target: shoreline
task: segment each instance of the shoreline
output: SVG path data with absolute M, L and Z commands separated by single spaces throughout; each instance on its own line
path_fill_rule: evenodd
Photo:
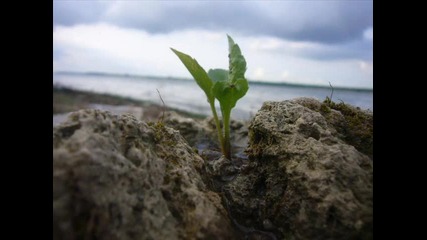
M 102 94 L 93 92 L 78 90 L 66 87 L 60 87 L 53 85 L 53 116 L 64 116 L 71 112 L 77 111 L 83 109 L 93 109 L 95 108 L 110 111 L 117 114 L 130 113 L 142 113 L 140 119 L 148 121 L 157 120 L 157 119 L 163 111 L 174 111 L 185 117 L 190 117 L 196 119 L 203 119 L 207 117 L 207 115 L 180 110 L 178 109 L 160 105 L 149 101 L 140 100 L 109 94 Z
M 174 77 L 168 76 L 139 75 L 135 74 L 108 73 L 100 72 L 84 72 L 62 71 L 58 71 L 53 74 L 76 75 L 94 76 L 111 77 L 116 77 L 140 79 L 148 78 L 153 79 L 164 79 L 182 81 L 193 81 L 193 79 L 189 78 Z M 249 84 L 259 85 L 274 86 L 300 87 L 305 88 L 314 88 L 331 89 L 331 86 L 325 85 L 311 84 L 297 83 L 278 81 L 266 81 L 254 79 L 248 79 Z M 352 91 L 359 91 L 372 92 L 374 87 L 368 88 L 370 87 L 362 87 L 340 86 L 335 86 L 333 87 L 335 90 Z

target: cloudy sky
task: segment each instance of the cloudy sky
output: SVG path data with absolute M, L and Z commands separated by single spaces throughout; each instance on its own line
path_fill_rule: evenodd
M 226 34 L 230 35 L 240 47 L 247 62 L 246 78 L 252 80 L 324 85 L 328 86 L 330 81 L 333 86 L 373 88 L 373 0 L 350 0 L 332 1 L 328 0 L 304 1 L 147 1 L 143 0 L 123 1 L 54 0 L 53 39 L 53 61 L 54 71 L 84 71 L 181 77 L 192 78 L 184 66 L 169 48 L 173 47 L 194 57 L 206 71 L 210 68 L 228 68 L 228 48 Z

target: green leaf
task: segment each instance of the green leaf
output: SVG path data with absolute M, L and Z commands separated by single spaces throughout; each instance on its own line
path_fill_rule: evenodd
M 171 49 L 179 58 L 193 77 L 196 82 L 199 86 L 205 93 L 207 97 L 209 102 L 213 102 L 215 98 L 214 97 L 211 90 L 213 85 L 213 83 L 204 69 L 199 65 L 197 61 L 190 56 L 186 54 L 172 48 Z
M 238 45 L 234 43 L 233 39 L 229 36 L 227 34 L 229 45 L 229 79 L 231 82 L 235 82 L 239 79 L 244 79 L 244 75 L 246 70 L 246 63 L 245 58 L 244 58 Z
M 246 79 L 239 79 L 234 83 L 227 81 L 221 81 L 215 82 L 213 87 L 213 91 L 214 96 L 218 99 L 220 103 L 221 109 L 224 113 L 230 113 L 231 109 L 235 107 L 237 101 L 245 95 L 249 88 L 248 83 Z
M 231 109 L 235 107 L 237 101 L 245 95 L 248 90 L 248 83 L 244 76 L 246 69 L 246 62 L 242 54 L 238 45 L 234 43 L 233 39 L 227 34 L 229 46 L 229 70 L 228 75 L 225 70 L 219 69 L 210 70 L 209 75 L 214 82 L 212 92 L 214 96 L 218 99 L 220 103 L 221 109 L 225 114 L 230 114 Z
M 228 41 L 229 47 L 229 52 L 231 52 L 232 48 L 235 44 L 234 40 L 227 34 Z
M 227 81 L 228 79 L 228 71 L 224 69 L 211 69 L 208 71 L 208 75 L 213 82 L 222 81 Z

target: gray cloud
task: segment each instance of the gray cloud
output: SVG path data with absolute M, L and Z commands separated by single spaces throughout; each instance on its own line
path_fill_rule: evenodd
M 301 56 L 305 56 L 313 59 L 324 60 L 352 59 L 362 59 L 372 61 L 373 58 L 372 43 L 365 41 L 352 41 L 343 44 L 331 45 L 327 45 L 322 48 L 316 49 L 312 49 L 308 51 L 302 51 L 298 54 Z
M 67 26 L 71 26 L 76 24 L 89 23 L 93 23 L 99 21 L 101 17 L 107 10 L 111 3 L 112 2 L 106 1 L 73 1 L 55 0 L 53 3 L 53 10 L 54 24 L 62 25 Z
M 327 44 L 344 43 L 363 38 L 363 31 L 373 25 L 372 1 L 245 1 L 120 1 L 62 1 L 56 0 L 54 4 L 54 23 L 67 26 L 75 24 L 101 22 L 105 22 L 125 27 L 141 29 L 153 33 L 163 33 L 181 29 L 198 28 L 213 30 L 224 30 L 251 35 L 267 35 L 295 41 L 307 41 Z

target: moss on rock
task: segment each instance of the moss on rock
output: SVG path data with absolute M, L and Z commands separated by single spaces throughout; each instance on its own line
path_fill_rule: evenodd
M 322 103 L 314 99 L 304 98 L 295 99 L 294 102 L 298 103 L 310 109 L 320 113 L 324 116 L 327 122 L 337 131 L 338 137 L 361 152 L 367 155 L 372 159 L 373 157 L 373 112 L 367 110 L 363 110 L 357 107 L 352 106 L 343 102 L 337 103 L 327 97 Z

